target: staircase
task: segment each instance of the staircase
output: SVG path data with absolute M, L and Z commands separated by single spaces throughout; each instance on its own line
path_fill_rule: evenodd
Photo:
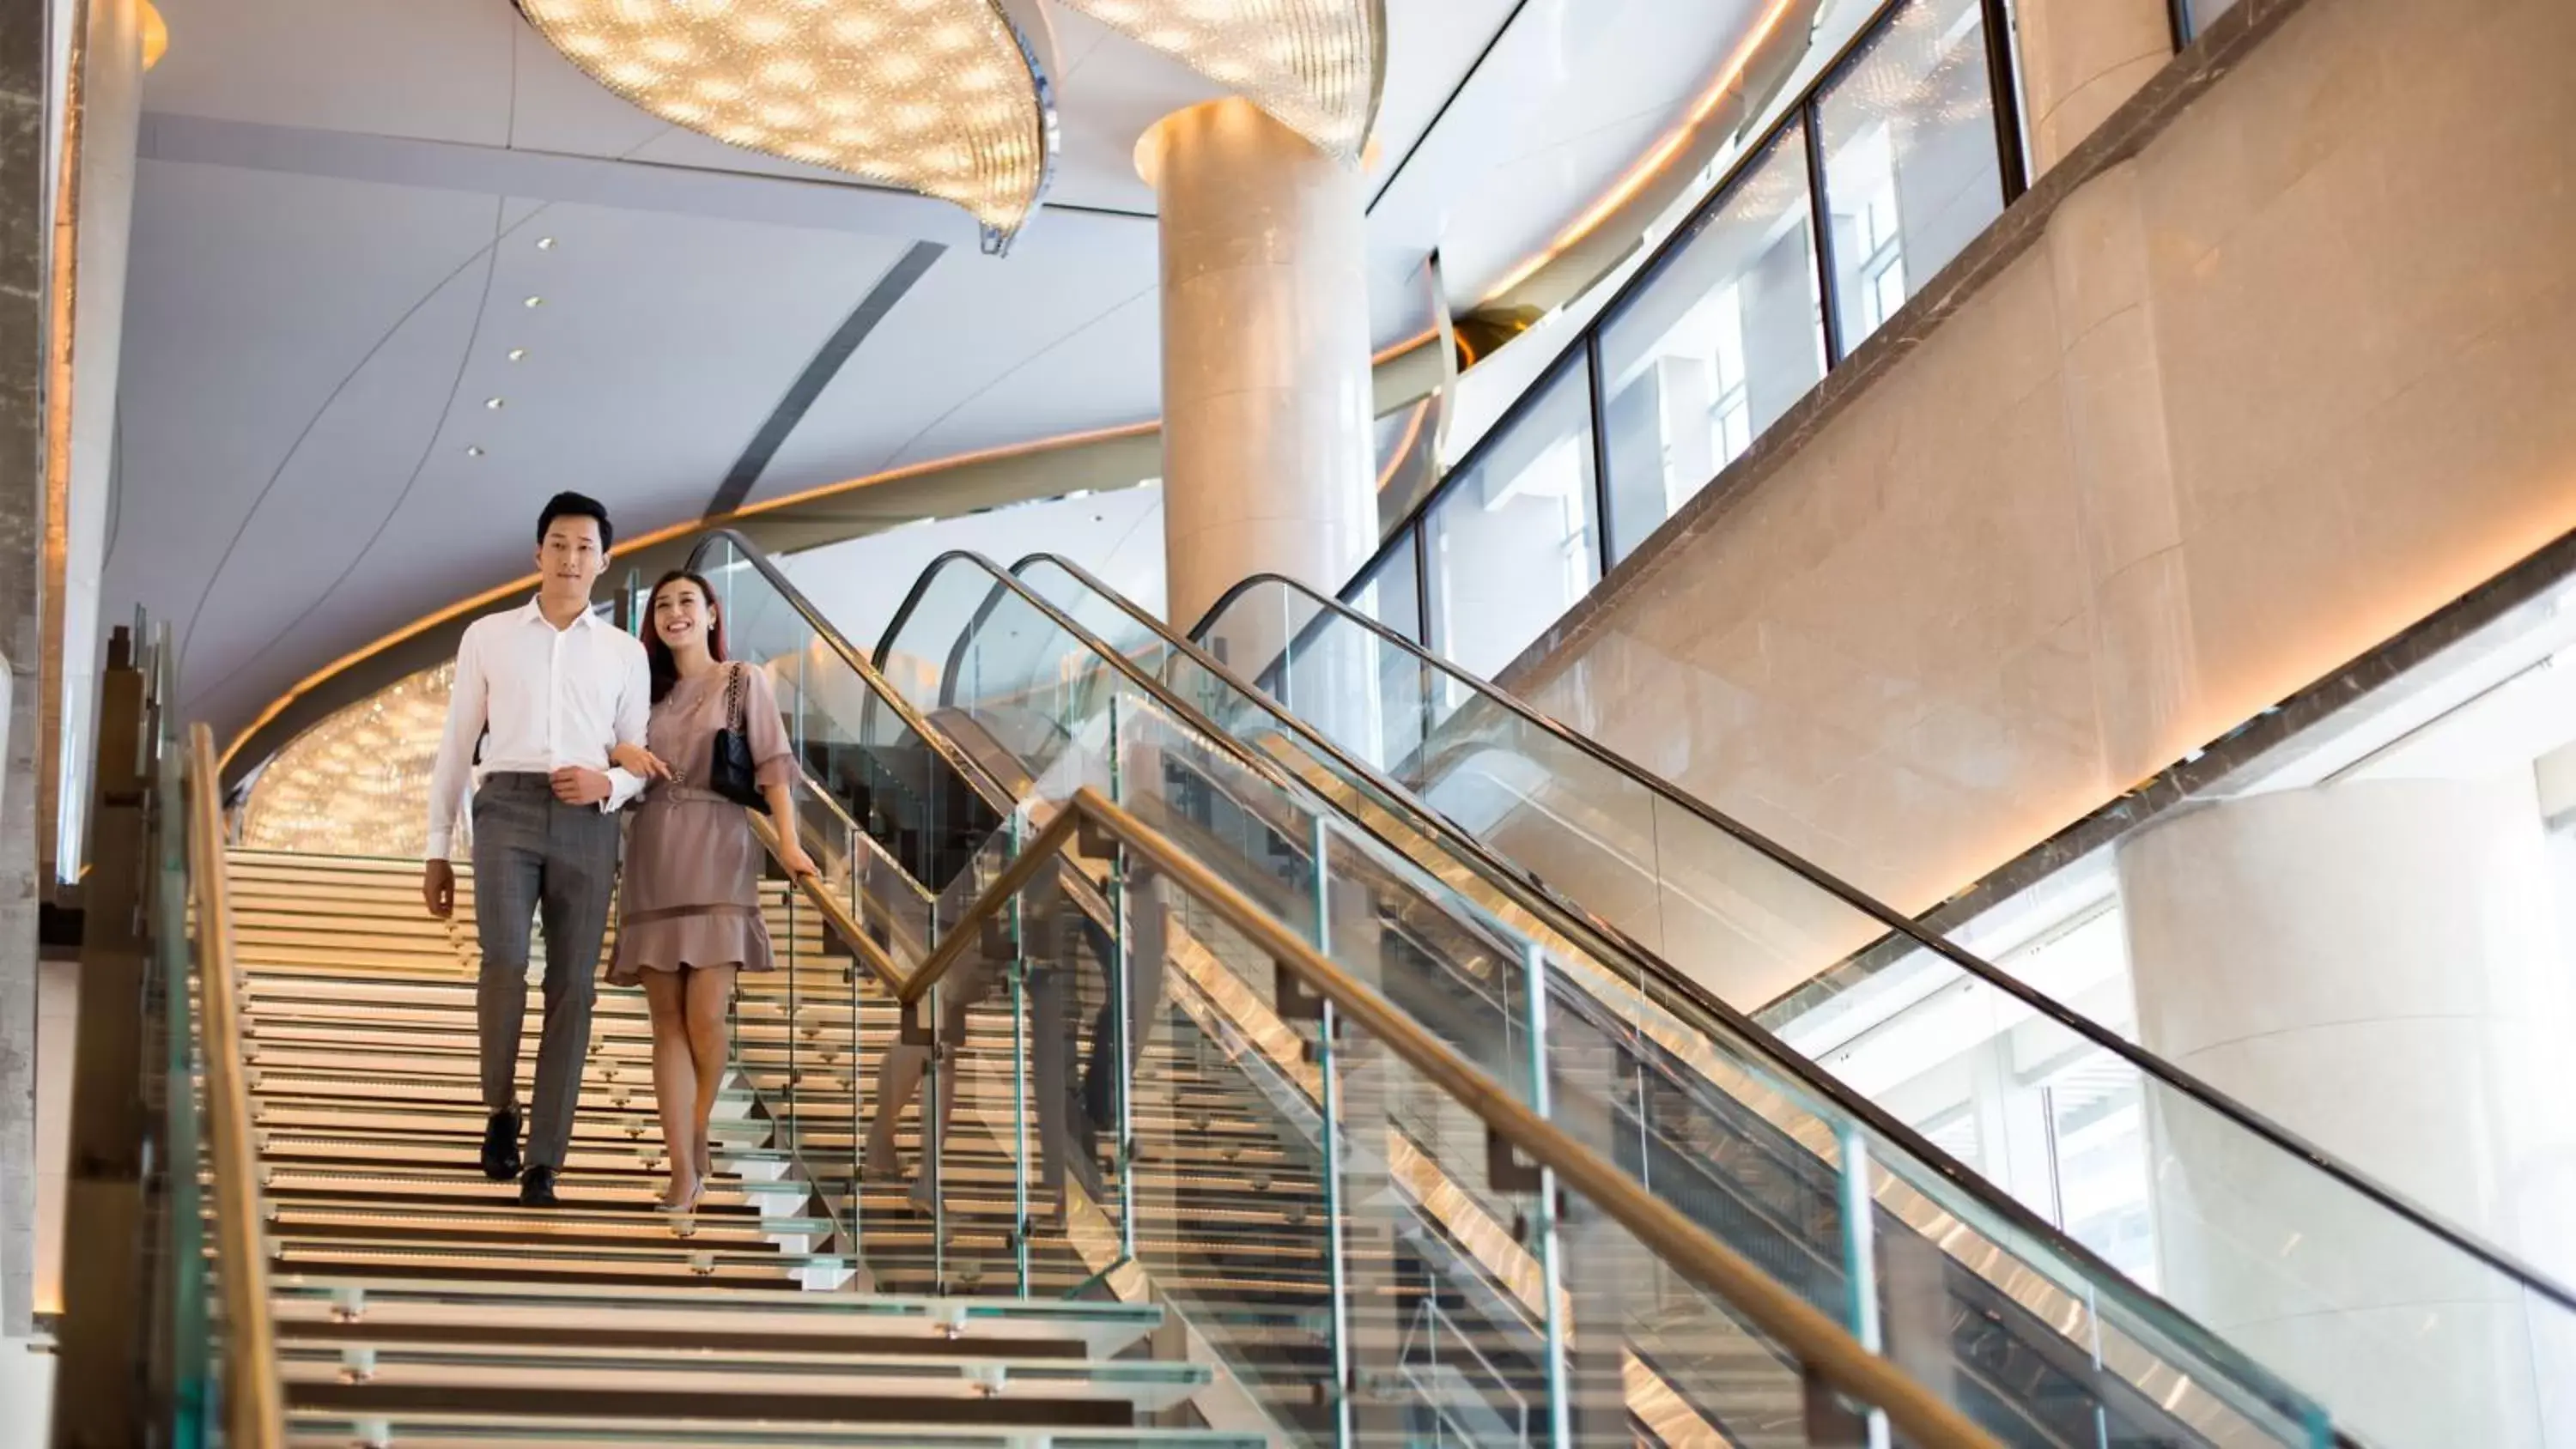
M 772 893 L 771 924 L 789 970 L 746 983 L 737 1012 L 736 1067 L 717 1108 L 715 1181 L 688 1220 L 656 1211 L 663 1155 L 650 1087 L 649 1030 L 640 993 L 602 989 L 561 1209 L 527 1209 L 480 1173 L 471 878 L 460 879 L 458 920 L 437 923 L 420 910 L 416 864 L 236 853 L 231 860 L 235 938 L 244 973 L 244 1030 L 292 1442 L 320 1445 L 648 1444 L 1254 1446 L 1267 1434 L 1208 1430 L 1196 1404 L 1216 1379 L 1208 1365 L 1153 1351 L 1171 1336 L 1154 1304 L 1067 1298 L 1091 1273 L 1063 1233 L 1033 1245 L 1030 1296 L 932 1296 L 939 1287 L 1008 1295 L 1018 1286 L 1007 1166 L 952 1151 L 946 1240 L 893 1184 L 849 1192 L 860 1094 L 846 1047 L 856 1022 L 868 1066 L 894 1026 L 890 1008 L 855 994 L 847 961 L 827 949 L 813 914 Z M 521 1071 L 532 1071 L 541 1003 L 532 1000 Z M 866 1221 L 872 1284 L 854 1251 L 853 1221 Z

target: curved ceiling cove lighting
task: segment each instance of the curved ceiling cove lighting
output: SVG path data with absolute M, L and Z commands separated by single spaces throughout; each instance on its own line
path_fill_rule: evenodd
M 1052 172 L 1058 141 L 1050 87 L 1033 41 L 998 0 L 515 0 L 524 15 L 553 46 L 593 79 L 661 120 L 747 149 L 832 169 L 953 202 L 977 217 L 987 250 L 1000 252 L 1034 210 Z
M 1383 90 L 1386 30 L 1384 0 L 1060 0 L 1065 5 L 1183 63 L 1257 105 L 1338 159 L 1355 163 L 1361 156 Z

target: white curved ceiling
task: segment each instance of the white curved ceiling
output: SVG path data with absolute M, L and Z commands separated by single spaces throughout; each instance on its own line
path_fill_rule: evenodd
M 416 617 L 525 571 L 535 507 L 559 486 L 601 495 L 629 535 L 699 517 L 822 348 L 872 296 L 884 311 L 749 484 L 753 500 L 958 453 L 1153 417 L 1159 364 L 1153 198 L 1131 167 L 1135 139 L 1159 116 L 1214 94 L 1193 72 L 1063 8 L 1055 9 L 1065 149 L 1050 203 L 1003 259 L 983 257 L 962 211 L 672 130 L 581 77 L 502 0 L 161 0 L 173 45 L 147 82 L 119 411 L 118 488 L 107 580 L 109 618 L 140 604 L 182 631 L 184 709 L 228 732 L 313 669 Z M 1737 38 L 1753 0 L 1402 0 L 1389 6 L 1389 67 L 1371 186 L 1381 342 L 1398 340 L 1421 310 L 1402 285 L 1437 244 L 1463 299 L 1576 214 L 1681 110 Z

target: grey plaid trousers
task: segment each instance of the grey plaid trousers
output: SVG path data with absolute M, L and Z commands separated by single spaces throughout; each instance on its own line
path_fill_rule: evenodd
M 482 1094 L 488 1112 L 513 1109 L 524 1019 L 532 917 L 542 915 L 545 936 L 544 1011 L 525 1148 L 526 1163 L 560 1170 L 566 1157 L 587 1056 L 598 963 L 619 866 L 620 816 L 555 800 L 547 775 L 495 774 L 481 783 L 472 805 L 477 930 L 482 959 L 477 989 Z

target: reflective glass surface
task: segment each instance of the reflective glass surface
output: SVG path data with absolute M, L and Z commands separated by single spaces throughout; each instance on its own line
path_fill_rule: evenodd
M 1443 398 L 1435 392 L 1374 420 L 1375 486 L 1380 535 L 1401 523 L 1440 480 L 1436 443 Z
M 1506 664 L 1589 590 L 1599 574 L 1592 424 L 1588 374 L 1578 362 L 1559 371 L 1518 414 L 1480 448 L 1473 463 L 1451 478 L 1425 518 L 1431 635 L 1442 653 L 1479 672 L 1493 672 Z
M 1008 934 L 992 942 L 1044 985 L 1025 1079 L 1035 1083 L 1037 1212 L 1063 1225 L 1101 1288 L 1171 1306 L 1295 1443 L 1625 1444 L 1632 1415 L 1671 1427 L 1760 1426 L 1768 1443 L 1820 1445 L 1860 1442 L 1869 1407 L 1816 1398 L 1796 1357 L 1635 1238 L 1606 1210 L 1496 1147 L 1477 1108 L 1427 1078 L 1402 1051 L 1334 1015 L 1239 913 L 1254 860 L 1268 863 L 1257 911 L 1402 1008 L 1406 1029 L 1466 1058 L 1497 1085 L 1669 1196 L 1709 1177 L 1672 1164 L 1694 1152 L 1688 1105 L 1658 1096 L 1663 1080 L 1527 940 L 1453 901 L 1365 840 L 1215 757 L 1147 701 L 1106 703 L 1031 786 L 1019 839 L 1032 840 L 1081 787 L 1107 793 L 1192 859 L 1221 864 L 1228 901 L 1107 837 L 1075 839 L 1063 871 L 1041 871 L 997 913 Z M 1836 1122 L 1770 1097 L 1767 1114 L 1826 1146 L 1787 1241 L 1744 1238 L 1838 1320 L 1858 1324 L 1840 1266 L 1881 1251 L 1835 1227 Z M 2059 1431 L 2091 1422 L 2092 1399 L 1994 1405 L 2014 1380 L 1965 1366 L 1939 1393 L 1980 1422 L 2041 1414 Z M 1681 1134 L 1667 1149 L 1649 1133 L 1648 1102 Z M 989 1101 L 992 1078 L 960 1087 Z M 1938 1293 L 1923 1313 L 1955 1311 Z
M 1032 598 L 1005 592 L 963 613 L 1008 669 L 979 667 L 980 637 L 912 651 L 955 661 L 939 693 L 994 734 L 1036 743 L 1022 759 L 1032 801 L 1060 800 L 1088 781 L 1170 835 L 1228 886 L 1294 928 L 1434 1036 L 1574 1134 L 1821 1310 L 1847 1311 L 1854 1252 L 1896 1256 L 1885 1281 L 1910 1285 L 1915 1349 L 1951 1355 L 1954 1401 L 1997 1432 L 2042 1421 L 2050 1439 L 2106 1416 L 2139 1434 L 2215 1430 L 2253 1442 L 2303 1442 L 2309 1410 L 2267 1374 L 2031 1222 L 1962 1187 L 1951 1166 L 1895 1125 L 1834 1101 L 1830 1085 L 1624 948 L 1553 918 L 1480 865 L 1445 847 L 1435 826 L 1356 763 L 1331 752 L 1132 615 L 1096 643 Z M 1711 868 L 1719 886 L 1744 887 L 1749 870 L 1768 869 L 1774 910 L 1738 889 L 1712 903 L 1710 929 L 1738 959 L 1833 960 L 1870 936 L 1870 921 L 1736 843 L 1738 871 Z M 1365 697 L 1374 662 L 1326 648 L 1274 601 L 1247 629 L 1285 634 L 1290 676 L 1317 669 L 1343 705 Z M 1166 981 L 1186 956 L 1206 992 L 1290 1018 L 1298 1012 L 1257 957 L 1225 977 L 1213 973 L 1228 951 L 1174 955 Z M 1446 1144 L 1478 1133 L 1453 1102 L 1388 1109 L 1413 1140 Z M 1870 1164 L 1871 1232 L 1861 1245 L 1836 1175 L 1852 1141 Z M 1157 1216 L 1124 1195 L 1104 1216 L 1122 1235 L 1148 1242 Z M 2097 1321 L 2141 1347 L 2117 1364 L 2093 1357 Z M 1032 560 L 1025 571 L 1060 601 L 1080 584 L 1069 571 Z M 1530 749 L 1544 733 L 1483 702 L 1474 717 L 1531 729 Z M 1507 782 L 1533 779 L 1525 764 L 1503 770 Z M 1107 666 L 1112 655 L 1132 662 L 1141 678 Z M 1366 739 L 1367 710 L 1343 725 Z M 1132 1009 L 1103 1011 L 1100 1022 L 1130 1021 Z
M 1625 298 L 1602 329 L 1600 346 L 1608 459 L 1612 557 L 1623 558 L 1821 379 L 1825 362 L 1803 129 L 1793 124 L 1741 169 L 1717 203 L 1694 221 L 1651 275 Z
M 1856 349 L 1999 214 L 2003 201 L 1980 0 L 1907 0 L 1825 85 L 1817 102 L 1836 274 L 1841 344 L 1846 353 Z
M 1987 1238 L 2002 1257 L 2061 1265 L 2041 1274 L 2105 1322 L 2103 1364 L 2153 1394 L 2152 1362 L 2189 1330 L 2129 1283 L 2158 1291 L 2188 1318 L 2229 1335 L 2276 1310 L 2304 1326 L 2297 1336 L 2247 1330 L 2238 1342 L 2285 1381 L 2347 1382 L 2336 1361 L 2370 1361 L 2382 1381 L 2437 1385 L 2429 1399 L 2353 1408 L 2385 1443 L 2427 1443 L 2439 1415 L 2495 1412 L 2517 1433 L 2544 1423 L 2548 1369 L 2532 1370 L 2532 1350 L 2558 1344 L 2576 1317 L 2552 1294 L 2495 1266 L 2276 1138 L 2079 1015 L 2103 989 L 2098 924 L 2050 938 L 2041 962 L 1970 971 L 1971 958 L 1919 948 L 1876 973 L 1882 992 L 1822 1002 L 1786 1028 L 1787 1041 L 1915 1133 L 1897 1159 L 1871 1146 L 1891 1185 L 1875 1195 L 1900 1220 L 1954 1245 Z M 1489 847 L 1535 874 L 1723 1001 L 1748 1007 L 1883 946 L 1888 926 L 1653 779 L 1461 680 L 1443 665 L 1282 583 L 1240 592 L 1231 606 L 1268 617 L 1294 641 L 1257 677 L 1266 691 Z M 2394 1262 L 2422 1289 L 2511 1305 L 2537 1325 L 2521 1354 L 2489 1338 L 2496 1323 L 2474 1312 L 2407 1321 L 2375 1307 L 2394 1294 L 2374 1266 Z M 1613 1016 L 1688 1025 L 1660 1045 L 1723 1039 L 1699 996 L 1643 969 L 1593 984 L 1639 997 Z M 2004 988 L 2022 973 L 2079 1005 L 2073 1011 Z M 2002 1190 L 1958 1198 L 1943 1178 L 1963 1167 Z M 2038 1247 L 2052 1227 L 2080 1247 Z M 2190 1417 L 2196 1397 L 2168 1405 Z M 1811 1144 L 1814 1125 L 1786 1133 Z M 1728 1080 L 1712 1060 L 1703 1079 Z
M 2234 8 L 2239 0 L 2187 0 L 2192 34 L 2196 36 L 2202 33 L 2221 16 Z
M 1415 530 L 1408 529 L 1380 563 L 1360 580 L 1352 597 L 1352 607 L 1414 642 L 1421 643 L 1426 635 Z

